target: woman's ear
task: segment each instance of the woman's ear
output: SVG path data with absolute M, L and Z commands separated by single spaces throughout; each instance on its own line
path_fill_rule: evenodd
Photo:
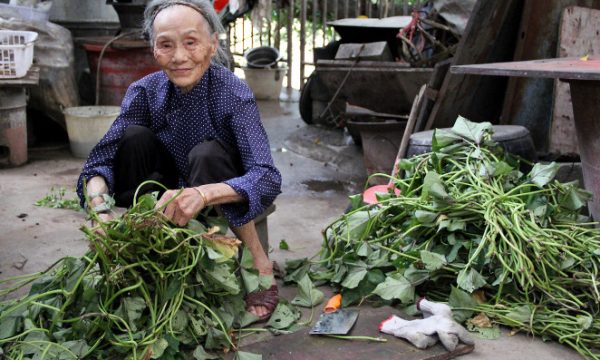
M 212 34 L 211 39 L 211 57 L 215 55 L 217 51 L 219 45 L 218 38 L 218 32 L 217 34 L 216 32 Z

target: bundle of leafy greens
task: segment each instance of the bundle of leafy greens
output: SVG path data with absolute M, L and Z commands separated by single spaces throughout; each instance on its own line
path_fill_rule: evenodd
M 222 236 L 216 227 L 192 220 L 186 228 L 174 227 L 155 211 L 156 198 L 149 194 L 143 196 L 121 217 L 90 228 L 82 228 L 90 242 L 91 251 L 80 258 L 67 257 L 60 260 L 47 271 L 11 279 L 12 287 L 0 291 L 0 296 L 7 298 L 17 289 L 32 283 L 28 295 L 21 298 L 0 301 L 0 358 L 19 359 L 215 359 L 224 351 L 237 351 L 233 329 L 243 327 L 257 319 L 245 310 L 244 293 L 271 286 L 272 277 L 259 276 L 252 266 L 252 258 L 244 251 L 241 261 L 237 261 L 239 240 Z M 272 318 L 286 321 L 286 326 L 298 319 L 293 310 L 281 303 Z M 237 352 L 236 358 L 255 358 L 252 354 Z
M 600 320 L 597 316 L 599 309 L 600 230 L 582 213 L 591 195 L 573 183 L 561 183 L 553 179 L 559 167 L 555 164 L 535 164 L 526 175 L 520 171 L 521 162 L 491 140 L 492 126 L 488 123 L 474 123 L 460 117 L 451 130 L 434 132 L 431 152 L 402 160 L 399 165 L 405 175 L 390 179 L 401 195 L 379 193 L 377 205 L 364 205 L 360 195 L 352 196 L 353 209 L 336 220 L 324 230 L 324 240 L 319 260 L 311 264 L 299 261 L 289 264 L 288 280 L 310 271 L 313 280 L 328 282 L 342 291 L 345 305 L 373 300 L 412 304 L 418 295 L 449 302 L 458 320 L 463 321 L 481 311 L 496 324 L 503 324 L 567 343 L 585 356 L 600 358 L 592 349 L 600 347 Z

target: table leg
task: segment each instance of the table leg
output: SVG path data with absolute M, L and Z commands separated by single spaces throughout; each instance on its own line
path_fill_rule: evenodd
M 569 81 L 573 106 L 575 126 L 576 130 L 581 161 L 585 188 L 593 194 L 593 199 L 589 204 L 590 213 L 595 221 L 600 221 L 600 81 L 571 80 Z
M 9 87 L 5 88 L 0 88 L 0 144 L 9 148 L 9 165 L 18 166 L 27 162 L 27 139 L 26 116 L 26 95 L 24 87 Z

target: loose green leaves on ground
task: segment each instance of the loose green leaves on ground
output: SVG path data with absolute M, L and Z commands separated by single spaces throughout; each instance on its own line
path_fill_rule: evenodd
M 50 192 L 41 199 L 36 201 L 35 204 L 37 206 L 53 208 L 68 209 L 79 211 L 83 210 L 80 206 L 79 200 L 76 196 L 72 198 L 66 198 L 65 195 L 67 191 L 64 187 L 51 187 Z
M 297 296 L 290 302 L 294 305 L 311 308 L 319 304 L 323 301 L 324 297 L 323 292 L 317 289 L 314 285 L 310 279 L 308 275 L 304 275 L 304 276 L 298 283 L 298 291 Z
M 286 243 L 285 239 L 281 239 L 283 240 L 280 240 L 279 245 L 279 249 L 282 250 L 289 250 L 289 246 L 287 242 Z

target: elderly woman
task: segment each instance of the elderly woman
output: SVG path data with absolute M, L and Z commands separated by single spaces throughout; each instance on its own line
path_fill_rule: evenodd
M 154 57 L 163 70 L 149 75 L 130 85 L 121 106 L 121 113 L 103 138 L 90 153 L 78 181 L 78 192 L 83 206 L 86 196 L 90 202 L 89 207 L 98 213 L 101 221 L 112 219 L 107 193 L 113 195 L 117 206 L 127 207 L 131 205 L 136 188 L 145 180 L 156 180 L 171 189 L 161 195 L 156 207 L 161 207 L 183 187 L 182 193 L 164 208 L 164 215 L 177 225 L 184 226 L 204 208 L 210 205 L 218 205 L 236 235 L 252 253 L 256 269 L 263 275 L 273 275 L 272 265 L 261 246 L 253 220 L 269 206 L 280 192 L 281 176 L 273 163 L 268 140 L 253 96 L 246 84 L 217 62 L 226 59 L 223 50 L 219 48 L 218 35 L 223 29 L 210 2 L 203 0 L 153 0 L 147 6 L 145 12 L 145 30 L 151 42 Z M 277 288 L 275 284 L 269 289 L 251 294 L 246 299 L 248 311 L 263 319 L 268 318 L 278 302 Z M 149 186 L 141 190 L 145 193 L 159 189 Z M 83 194 L 85 181 L 87 194 Z

